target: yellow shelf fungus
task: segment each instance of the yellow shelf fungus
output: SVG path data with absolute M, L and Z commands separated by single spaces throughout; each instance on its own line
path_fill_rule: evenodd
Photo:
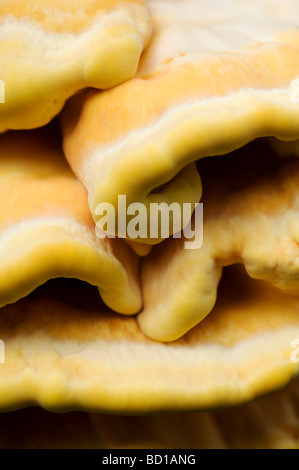
M 173 413 L 162 415 L 140 416 L 116 416 L 94 413 L 70 412 L 66 414 L 56 414 L 34 407 L 2 415 L 0 425 L 0 447 L 7 449 L 144 449 L 180 449 L 180 454 L 176 458 L 186 459 L 187 463 L 198 462 L 199 455 L 195 452 L 184 453 L 184 449 L 298 449 L 299 445 L 298 435 L 299 421 L 298 417 L 299 397 L 299 382 L 294 382 L 284 390 L 239 407 L 211 412 Z M 170 450 L 162 459 L 160 453 L 149 452 L 149 464 L 154 457 L 159 464 L 172 455 Z M 126 464 L 129 458 L 136 458 L 134 451 L 126 455 Z M 104 456 L 98 455 L 98 461 L 103 464 L 107 454 Z
M 45 125 L 60 112 L 66 100 L 77 91 L 86 87 L 108 88 L 127 80 L 135 75 L 142 50 L 148 42 L 151 31 L 150 15 L 146 4 L 141 0 L 57 0 L 2 0 L 0 7 L 0 78 L 5 87 L 5 106 L 0 106 L 0 132 L 10 129 L 29 129 Z
M 299 57 L 298 6 L 297 0 L 233 0 L 220 2 L 212 0 L 42 0 L 2 0 L 0 7 L 0 406 L 0 447 L 80 448 L 298 448 L 299 296 Z M 120 218 L 119 198 L 125 198 L 127 206 L 140 204 L 147 210 L 154 204 L 177 204 L 179 208 L 203 206 L 203 225 L 198 227 L 193 216 L 195 231 L 202 230 L 203 242 L 195 249 L 187 249 L 180 231 L 191 221 L 181 217 L 168 235 L 152 236 L 151 227 L 144 229 L 145 237 L 123 236 L 119 226 L 132 221 L 133 211 Z M 98 224 L 101 204 L 112 206 L 117 220 L 115 237 L 108 237 Z M 44 427 L 37 434 L 34 423 L 41 418 Z M 32 425 L 24 431 L 24 419 Z M 19 430 L 12 438 L 12 427 Z
M 96 208 L 103 200 L 117 207 L 118 194 L 126 194 L 128 203 L 140 201 L 147 207 L 153 202 L 196 203 L 201 197 L 200 178 L 195 168 L 186 173 L 186 168 L 197 160 L 207 156 L 225 154 L 258 137 L 270 135 L 285 140 L 299 138 L 299 115 L 296 88 L 292 87 L 299 74 L 299 37 L 295 1 L 286 1 L 281 9 L 276 2 L 257 2 L 233 1 L 224 3 L 225 7 L 219 12 L 211 2 L 149 0 L 154 25 L 152 39 L 143 54 L 135 78 L 104 92 L 91 90 L 70 100 L 62 114 L 65 155 L 72 168 L 89 192 L 89 202 L 93 218 L 97 221 Z M 149 237 L 141 242 L 152 244 L 158 242 Z
M 222 267 L 236 263 L 243 263 L 249 275 L 254 278 L 267 280 L 277 287 L 299 296 L 299 154 L 287 159 L 278 158 L 267 142 L 260 140 L 248 145 L 224 157 L 210 158 L 199 162 L 198 167 L 203 179 L 203 205 L 204 209 L 203 242 L 201 248 L 194 250 L 184 249 L 184 238 L 167 240 L 155 249 L 142 265 L 142 287 L 144 298 L 144 308 L 138 319 L 141 329 L 153 339 L 161 341 L 170 341 L 179 337 L 203 319 L 212 309 L 216 299 L 218 283 L 221 275 Z

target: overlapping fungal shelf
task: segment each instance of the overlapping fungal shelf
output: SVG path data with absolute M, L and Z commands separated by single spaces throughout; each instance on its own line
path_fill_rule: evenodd
M 298 3 L 294 1 L 198 0 L 107 0 L 41 1 L 3 0 L 0 7 L 0 141 L 0 407 L 5 425 L 41 415 L 45 427 L 38 437 L 33 425 L 27 440 L 21 432 L 14 440 L 0 428 L 0 448 L 61 446 L 110 448 L 155 447 L 216 448 L 298 447 L 299 275 L 299 69 Z M 118 217 L 118 196 L 125 195 L 127 204 L 142 203 L 147 211 L 153 204 L 203 205 L 203 225 L 195 230 L 202 230 L 203 243 L 195 249 L 186 249 L 186 239 L 174 230 L 167 236 L 123 237 L 117 225 L 115 237 L 99 236 L 97 205 L 110 203 Z M 83 439 L 69 432 L 69 423 L 80 422 L 87 429 Z M 50 426 L 61 419 L 63 424 L 58 446 Z M 188 441 L 182 432 L 185 420 L 196 430 Z M 121 432 L 122 426 L 129 429 L 137 425 L 145 432 Z M 58 420 L 54 413 L 65 412 Z

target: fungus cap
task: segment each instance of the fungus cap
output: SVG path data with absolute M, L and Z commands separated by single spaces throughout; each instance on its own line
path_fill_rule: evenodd
M 68 412 L 74 410 L 101 412 L 113 414 L 141 414 L 203 411 L 220 407 L 237 406 L 283 387 L 298 374 L 298 361 L 292 358 L 298 354 L 298 345 L 291 344 L 293 340 L 299 337 L 299 298 L 281 292 L 263 281 L 251 280 L 243 272 L 230 268 L 222 280 L 218 300 L 215 307 L 209 316 L 180 339 L 171 343 L 159 343 L 148 338 L 141 332 L 135 317 L 124 316 L 111 311 L 102 304 L 96 289 L 75 280 L 54 280 L 36 290 L 24 299 L 2 308 L 0 322 L 2 339 L 5 345 L 5 361 L 0 368 L 0 410 L 5 411 L 36 405 L 50 411 Z
M 296 21 L 296 1 L 287 0 L 282 7 L 274 0 L 259 2 L 231 1 L 215 11 L 214 2 L 150 0 L 149 4 L 153 17 L 154 35 L 143 55 L 135 77 L 106 91 L 88 91 L 71 99 L 61 117 L 67 159 L 81 182 L 77 181 L 65 163 L 59 145 L 60 137 L 49 128 L 40 131 L 9 133 L 0 137 L 1 248 L 0 291 L 1 306 L 0 328 L 6 360 L 0 367 L 0 410 L 5 411 L 36 405 L 51 411 L 72 411 L 135 414 L 189 412 L 241 405 L 285 386 L 298 375 L 299 302 L 298 289 L 298 163 L 294 158 L 279 160 L 272 151 L 267 159 L 268 144 L 254 144 L 229 155 L 232 151 L 261 136 L 275 136 L 282 140 L 299 139 L 299 116 L 294 85 L 299 74 L 299 39 Z M 95 234 L 95 208 L 100 201 L 115 203 L 118 194 L 126 194 L 129 202 L 177 201 L 194 203 L 201 199 L 202 189 L 205 214 L 203 246 L 194 253 L 182 250 L 183 240 L 168 239 L 148 254 L 146 247 L 111 239 L 99 240 Z M 137 15 L 137 35 L 129 19 L 129 36 L 133 35 L 134 68 L 147 38 L 148 17 L 140 2 L 130 2 L 129 14 L 141 7 L 142 16 Z M 285 427 L 298 429 L 297 420 L 284 421 L 280 414 L 278 425 L 271 428 L 262 445 L 296 445 L 296 438 L 287 434 Z M 38 107 L 24 103 L 24 113 L 29 111 L 28 127 L 37 125 L 43 103 L 37 93 Z M 46 12 L 37 8 L 38 17 L 46 22 L 49 38 L 57 15 L 42 16 Z M 76 277 L 94 286 L 83 284 L 76 280 L 52 281 L 40 287 L 46 280 L 57 276 Z M 289 146 L 284 142 L 274 148 L 287 157 Z M 200 432 L 203 415 L 191 415 Z M 89 416 L 94 425 L 113 421 Z M 5 114 L 3 130 L 11 127 L 10 116 Z M 145 307 L 138 317 L 119 315 L 138 313 L 143 299 Z M 147 257 L 141 262 L 128 246 Z M 225 154 L 223 161 L 203 157 Z M 51 115 L 57 112 L 65 99 L 65 94 Z M 88 71 L 93 76 L 95 64 L 93 60 Z M 88 191 L 90 212 L 82 182 Z M 298 145 L 296 140 L 290 148 L 295 153 Z M 64 35 L 71 33 L 64 22 Z M 126 53 L 123 61 L 132 65 Z M 118 2 L 120 9 L 129 3 Z
M 203 231 L 203 244 L 197 249 L 187 249 L 185 237 L 169 239 L 159 246 L 143 261 L 141 274 L 144 303 L 143 309 L 138 318 L 142 330 L 153 339 L 160 341 L 169 341 L 179 338 L 200 321 L 211 311 L 216 301 L 218 285 L 223 267 L 237 263 L 242 263 L 251 277 L 265 280 L 283 291 L 299 296 L 299 155 L 294 152 L 290 158 L 279 158 L 268 141 L 260 139 L 228 155 L 202 160 L 197 164 L 203 180 L 203 225 L 196 228 Z M 288 149 L 288 143 L 284 143 L 284 148 Z
M 10 129 L 31 129 L 48 123 L 62 108 L 66 100 L 77 91 L 86 87 L 109 88 L 130 78 L 135 74 L 142 50 L 148 42 L 151 31 L 151 21 L 146 3 L 141 0 L 86 0 L 82 2 L 78 0 L 44 0 L 37 2 L 30 0 L 2 0 L 0 8 L 0 78 L 5 88 L 5 106 L 0 106 L 0 132 Z
M 115 449 L 181 449 L 181 455 L 172 456 L 171 454 L 163 457 L 157 455 L 157 462 L 167 458 L 169 463 L 173 457 L 172 464 L 186 462 L 190 464 L 194 462 L 194 453 L 182 453 L 182 449 L 298 449 L 298 410 L 299 392 L 298 381 L 294 381 L 286 389 L 248 404 L 230 409 L 211 412 L 177 413 L 147 416 L 116 416 L 94 413 L 70 412 L 66 414 L 54 414 L 38 408 L 31 408 L 1 415 L 0 436 L 1 448 L 10 449 Z M 108 459 L 107 454 L 103 454 L 103 464 Z

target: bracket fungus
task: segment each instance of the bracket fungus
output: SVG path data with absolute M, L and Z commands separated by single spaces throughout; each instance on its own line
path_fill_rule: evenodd
M 137 313 L 141 307 L 141 295 L 138 278 L 138 259 L 129 252 L 129 248 L 120 240 L 102 240 L 96 237 L 94 226 L 88 206 L 86 191 L 68 167 L 61 151 L 59 138 L 52 128 L 43 128 L 38 130 L 24 131 L 12 131 L 0 136 L 0 194 L 1 200 L 0 249 L 1 257 L 0 280 L 0 306 L 11 303 L 21 298 L 49 279 L 56 277 L 75 277 L 98 287 L 103 298 L 114 310 L 124 313 Z
M 236 0 L 224 3 L 224 8 L 218 11 L 218 2 L 187 0 L 175 1 L 149 0 L 154 25 L 152 38 L 142 57 L 135 78 L 104 92 L 91 90 L 69 101 L 61 117 L 66 158 L 76 174 L 88 190 L 90 207 L 93 217 L 97 221 L 96 208 L 101 201 L 109 202 L 116 208 L 118 194 L 126 194 L 129 203 L 139 200 L 147 206 L 153 202 L 196 203 L 201 197 L 200 177 L 194 167 L 188 172 L 189 165 L 206 156 L 225 154 L 259 137 L 271 135 L 284 140 L 299 139 L 299 126 L 298 105 L 292 84 L 299 74 L 299 33 L 297 27 L 296 5 L 293 0 L 285 2 L 281 9 L 276 2 L 249 2 Z M 148 237 L 141 242 L 151 244 L 157 241 Z
M 155 340 L 166 341 L 177 339 L 202 320 L 213 308 L 217 294 L 217 288 L 223 267 L 242 262 L 251 277 L 267 281 L 283 291 L 299 296 L 299 160 L 296 156 L 286 159 L 278 159 L 267 142 L 256 141 L 224 157 L 215 157 L 198 163 L 203 178 L 204 200 L 203 246 L 196 250 L 185 250 L 184 245 L 184 238 L 168 240 L 143 261 L 142 276 L 144 300 L 144 308 L 138 319 L 143 331 Z
M 298 393 L 299 355 L 299 56 L 298 6 L 295 0 L 224 1 L 204 0 L 93 0 L 25 2 L 3 0 L 0 9 L 0 94 L 0 153 L 0 413 L 0 447 L 195 448 L 226 448 L 299 447 Z M 199 202 L 203 205 L 203 243 L 195 249 L 186 250 L 185 217 L 168 235 L 152 237 L 148 224 L 143 237 L 122 236 L 118 222 L 114 234 L 99 230 L 99 204 L 109 204 L 119 217 L 118 197 L 125 196 L 127 205 L 142 204 L 146 211 L 153 204 L 193 208 L 187 221 L 197 234 L 196 209 Z M 29 416 L 32 427 L 27 434 L 21 428 Z M 12 438 L 11 428 L 16 424 L 21 431 Z M 35 423 L 41 419 L 44 427 L 37 432 Z M 125 212 L 125 227 L 133 213 Z M 86 430 L 79 436 L 74 430 L 77 426 Z M 184 435 L 187 424 L 195 431 Z
M 0 7 L 0 63 L 1 79 L 5 86 L 5 106 L 0 107 L 0 132 L 10 129 L 29 129 L 47 124 L 62 108 L 67 99 L 79 90 L 88 87 L 104 89 L 114 86 L 134 76 L 142 51 L 149 39 L 151 31 L 151 21 L 146 3 L 141 0 L 72 0 L 41 0 L 37 2 L 33 0 L 2 0 Z

